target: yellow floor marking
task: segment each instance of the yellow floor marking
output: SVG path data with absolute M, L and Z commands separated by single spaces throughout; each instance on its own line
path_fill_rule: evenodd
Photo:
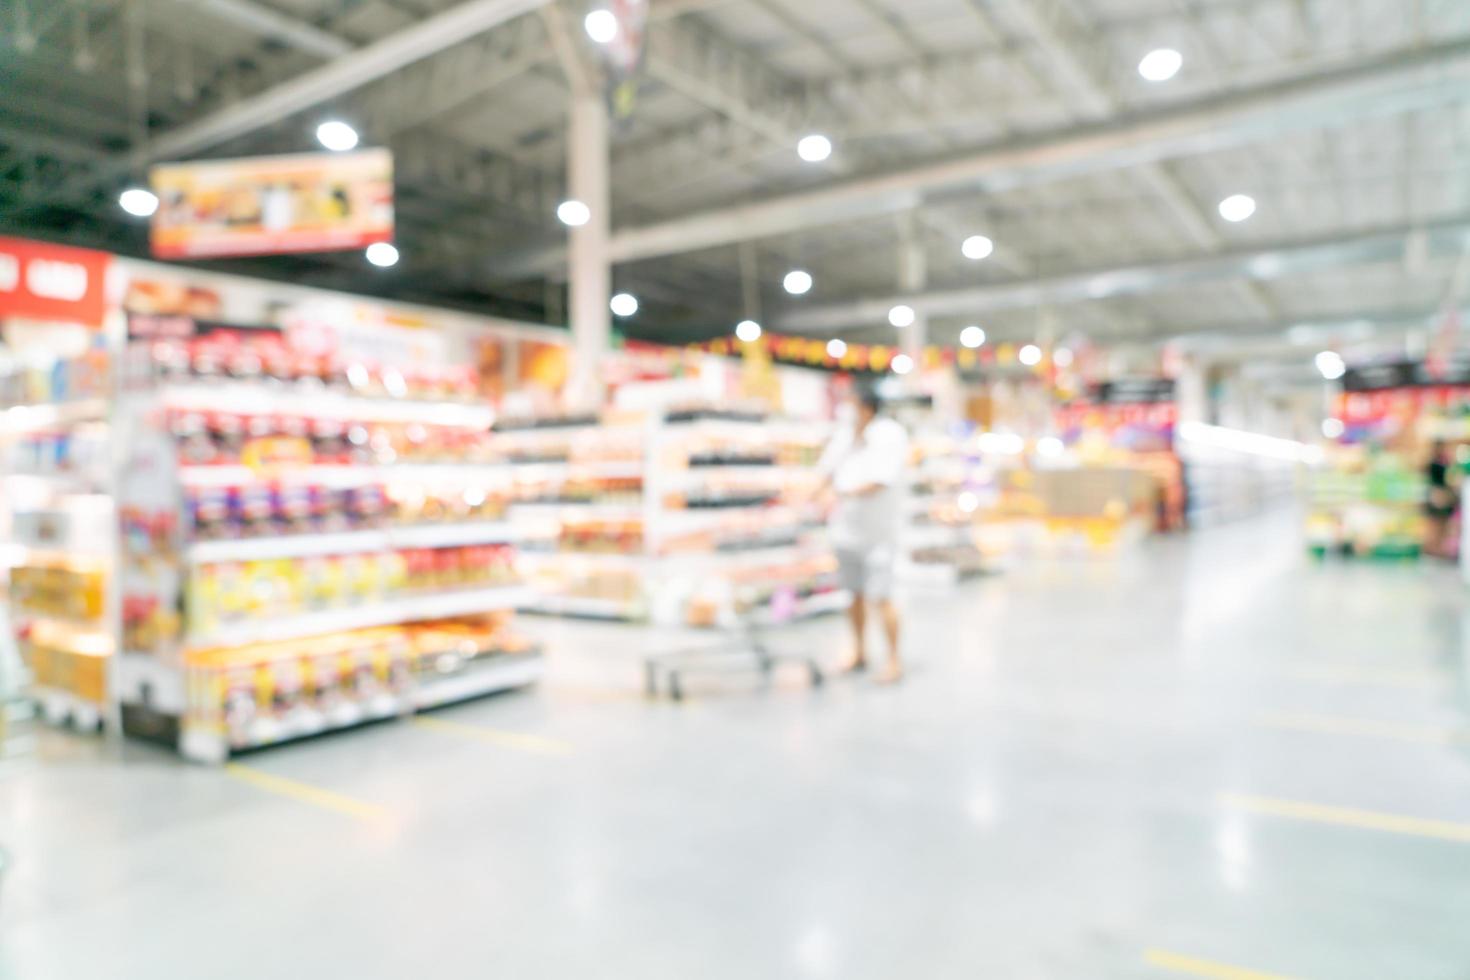
M 231 763 L 224 766 L 224 772 L 234 778 L 271 793 L 324 809 L 335 811 L 364 821 L 382 821 L 390 816 L 389 811 L 384 807 L 298 781 L 269 773 L 237 763 Z
M 1252 812 L 1269 815 L 1456 842 L 1470 843 L 1470 824 L 1466 824 L 1357 809 L 1238 794 L 1222 794 L 1222 800 L 1225 804 Z
M 1401 724 L 1321 715 L 1280 713 L 1259 716 L 1255 722 L 1260 727 L 1326 734 L 1374 737 L 1441 745 L 1449 745 L 1470 740 L 1467 733 L 1441 727 Z
M 1267 973 L 1198 959 L 1159 949 L 1150 949 L 1143 954 L 1146 964 L 1176 973 L 1218 980 L 1293 980 L 1283 975 Z
M 549 755 L 570 755 L 573 751 L 572 744 L 561 740 L 529 734 L 508 731 L 451 721 L 434 717 L 418 716 L 413 719 L 413 724 L 426 729 L 467 737 L 509 748 Z
M 1447 678 L 1431 670 L 1391 669 L 1343 665 L 1297 665 L 1279 668 L 1278 673 L 1289 678 L 1305 681 L 1330 684 L 1355 684 L 1416 689 L 1433 689 L 1442 686 Z

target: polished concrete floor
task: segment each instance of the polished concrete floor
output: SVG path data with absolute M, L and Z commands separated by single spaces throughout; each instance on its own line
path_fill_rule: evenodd
M 796 672 L 765 691 L 735 675 L 703 682 L 685 704 L 647 703 L 640 695 L 639 654 L 680 640 L 628 628 L 537 620 L 551 650 L 551 674 L 540 690 L 437 711 L 427 723 L 383 725 L 250 756 L 227 772 L 184 765 L 162 752 L 49 736 L 35 760 L 0 771 L 0 842 L 15 858 L 0 895 L 0 976 L 29 980 L 260 980 L 264 978 L 965 978 L 1299 978 L 1303 980 L 1464 980 L 1470 976 L 1470 745 L 1467 715 L 1465 591 L 1448 568 L 1312 563 L 1303 557 L 1289 516 L 1152 544 L 1128 560 L 1021 568 L 949 595 L 908 599 L 912 676 L 896 690 L 848 679 L 811 691 Z M 838 619 L 794 628 L 780 642 L 835 657 L 844 643 Z

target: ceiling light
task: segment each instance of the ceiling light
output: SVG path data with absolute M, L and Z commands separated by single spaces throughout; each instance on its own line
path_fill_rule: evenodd
M 1220 215 L 1226 220 L 1232 222 L 1241 222 L 1251 217 L 1256 212 L 1256 201 L 1248 195 L 1242 194 L 1234 194 L 1221 201 L 1218 207 Z
M 320 144 L 327 149 L 336 152 L 343 152 L 353 149 L 358 145 L 359 137 L 355 129 L 348 124 L 339 120 L 328 120 L 319 124 L 316 130 L 316 136 Z
M 829 158 L 832 152 L 832 144 L 828 138 L 819 134 L 811 134 L 801 138 L 797 145 L 797 151 L 799 156 L 803 161 L 811 163 L 821 162 Z
M 843 357 L 847 351 L 847 344 L 840 339 L 834 338 L 827 343 L 826 348 L 828 356 L 835 359 Z
M 1040 348 L 1034 344 L 1027 344 L 1020 349 L 1018 357 L 1022 364 L 1028 366 L 1034 366 L 1040 363 L 1042 355 Z
M 1182 55 L 1177 50 L 1170 48 L 1160 48 L 1151 51 L 1142 58 L 1138 66 L 1139 75 L 1151 82 L 1161 82 L 1173 78 L 1182 66 Z
M 912 371 L 914 364 L 913 360 L 908 354 L 899 354 L 893 358 L 890 366 L 894 373 L 901 375 L 905 375 Z
M 1346 370 L 1345 363 L 1341 355 L 1334 351 L 1326 350 L 1317 354 L 1314 360 L 1316 367 L 1326 380 L 1336 380 L 1342 377 Z
M 888 319 L 891 325 L 897 328 L 906 328 L 914 323 L 916 315 L 912 307 L 900 304 L 891 308 L 888 314 Z
M 1054 436 L 1047 436 L 1038 440 L 1036 447 L 1037 452 L 1040 456 L 1047 457 L 1053 457 L 1060 456 L 1065 450 L 1062 440 Z
M 1054 351 L 1053 358 L 1054 363 L 1059 367 L 1065 368 L 1071 365 L 1074 359 L 1073 353 L 1070 348 L 1060 347 Z
M 961 251 L 965 258 L 972 260 L 981 260 L 992 254 L 994 247 L 993 241 L 988 237 L 981 235 L 973 235 L 965 239 L 962 244 Z
M 600 8 L 589 11 L 584 20 L 584 28 L 588 36 L 595 42 L 599 44 L 608 44 L 616 38 L 619 32 L 619 24 L 615 15 L 610 10 Z
M 159 199 L 155 194 L 146 189 L 134 187 L 123 190 L 119 197 L 119 204 L 128 213 L 137 217 L 148 217 L 154 214 L 159 204 Z
M 611 297 L 610 304 L 611 312 L 620 317 L 630 317 L 637 313 L 640 306 L 636 297 L 626 292 L 620 292 Z
M 762 334 L 762 328 L 758 323 L 747 318 L 736 325 L 736 335 L 739 340 L 749 343 L 759 339 Z
M 783 287 L 790 295 L 802 295 L 806 293 L 812 288 L 813 280 L 809 273 L 799 269 L 788 272 L 783 279 Z
M 1329 417 L 1322 422 L 1321 429 L 1323 436 L 1329 439 L 1337 439 L 1341 437 L 1345 430 L 1345 425 L 1340 419 L 1333 417 Z
M 979 500 L 977 495 L 971 491 L 963 491 L 958 495 L 957 504 L 960 510 L 966 513 L 972 513 L 979 507 Z
M 986 339 L 986 332 L 977 325 L 971 325 L 964 328 L 960 333 L 959 338 L 962 345 L 967 348 L 977 348 L 983 345 Z
M 586 224 L 590 219 L 590 208 L 580 200 L 571 199 L 561 202 L 557 209 L 557 217 L 563 224 L 573 227 L 578 227 Z
M 384 268 L 394 266 L 399 260 L 399 251 L 393 244 L 385 242 L 377 242 L 369 245 L 365 251 L 365 257 L 373 265 Z

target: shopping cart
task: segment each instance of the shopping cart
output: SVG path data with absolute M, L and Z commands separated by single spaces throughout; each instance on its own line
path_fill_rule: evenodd
M 824 680 L 822 668 L 810 654 L 790 654 L 773 651 L 767 643 L 768 632 L 798 619 L 800 601 L 794 589 L 783 587 L 775 591 L 767 602 L 757 600 L 752 589 L 736 597 L 734 618 L 724 642 L 651 654 L 644 658 L 645 693 L 654 699 L 664 692 L 674 701 L 682 700 L 685 688 L 684 680 L 690 673 L 723 674 L 756 672 L 767 683 L 778 665 L 793 662 L 805 670 L 813 687 L 821 686 Z

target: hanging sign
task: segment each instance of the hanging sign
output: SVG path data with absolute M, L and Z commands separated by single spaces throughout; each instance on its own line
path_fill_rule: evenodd
M 390 151 L 374 149 L 351 153 L 317 153 L 158 165 L 151 172 L 152 186 L 160 201 L 151 226 L 151 250 L 157 258 L 176 259 L 339 251 L 363 248 L 372 243 L 392 241 L 394 230 L 392 159 Z
M 105 312 L 105 282 L 110 256 L 105 253 L 20 239 L 0 237 L 0 317 L 16 317 L 77 323 L 93 327 L 100 326 Z

